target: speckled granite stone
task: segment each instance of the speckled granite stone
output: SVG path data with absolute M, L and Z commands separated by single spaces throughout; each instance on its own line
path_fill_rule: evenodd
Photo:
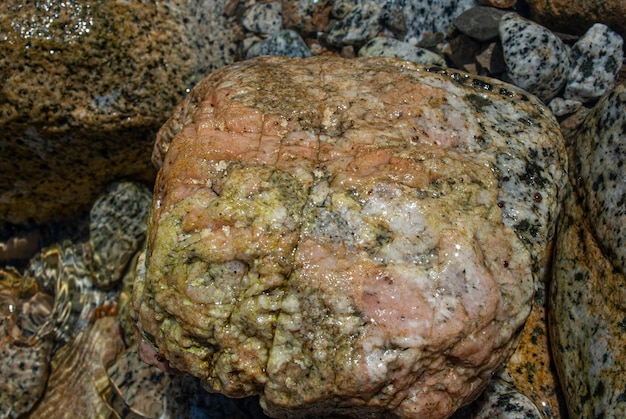
M 376 36 L 382 28 L 380 21 L 382 10 L 381 5 L 375 1 L 365 1 L 350 8 L 344 17 L 339 20 L 334 21 L 325 32 L 324 37 L 324 41 L 333 46 L 340 46 L 358 44 L 364 43 Z
M 583 103 L 577 100 L 566 99 L 559 97 L 555 97 L 549 102 L 549 106 L 555 116 L 562 116 L 572 114 L 577 111 L 582 107 Z
M 486 388 L 482 395 L 474 402 L 470 405 L 456 412 L 450 419 L 545 419 L 535 404 L 528 398 L 509 383 L 501 379 L 493 379 Z
M 603 24 L 595 24 L 572 47 L 570 57 L 572 68 L 568 78 L 563 98 L 586 102 L 598 98 L 613 88 L 624 59 L 623 48 L 623 38 Z
M 524 327 L 517 349 L 511 357 L 505 367 L 498 375 L 513 385 L 517 391 L 533 402 L 544 419 L 560 418 L 560 387 L 553 363 L 548 339 L 547 316 L 547 300 L 546 285 L 548 278 L 544 277 L 537 282 L 537 287 L 534 297 L 533 307 Z
M 263 2 L 257 3 L 247 9 L 242 20 L 243 27 L 252 32 L 266 34 L 272 34 L 282 29 L 282 4 L 278 1 L 271 2 Z
M 0 95 L 0 218 L 15 223 L 40 222 L 85 209 L 112 179 L 126 177 L 150 182 L 155 174 L 149 160 L 153 136 L 175 105 L 197 81 L 211 70 L 234 59 L 233 30 L 223 14 L 224 0 L 192 2 L 181 0 L 146 2 L 137 0 L 114 2 L 87 0 L 29 2 L 6 0 L 0 5 L 0 72 L 3 78 Z
M 297 32 L 287 29 L 279 32 L 263 40 L 256 43 L 250 47 L 246 53 L 246 59 L 262 56 L 277 55 L 295 58 L 303 58 L 310 57 L 312 54 L 301 36 Z
M 400 58 L 408 60 L 418 64 L 427 65 L 435 65 L 445 67 L 447 66 L 443 57 L 427 49 L 417 47 L 411 44 L 397 40 L 393 38 L 383 37 L 376 37 L 359 49 L 358 55 L 362 57 L 369 56 L 379 56 Z
M 607 417 L 623 417 L 626 406 L 626 285 L 624 256 L 626 173 L 623 163 L 626 152 L 626 86 L 622 84 L 602 99 L 590 114 L 577 134 L 570 139 L 571 185 L 568 189 L 560 222 L 550 299 L 550 331 L 557 368 L 571 417 L 576 418 Z
M 555 96 L 565 83 L 569 70 L 569 55 L 562 41 L 547 29 L 514 13 L 508 13 L 501 18 L 499 30 L 507 72 L 511 82 L 537 96 L 545 102 Z

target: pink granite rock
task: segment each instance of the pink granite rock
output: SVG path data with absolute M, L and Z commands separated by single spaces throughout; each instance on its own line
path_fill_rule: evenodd
M 164 368 L 173 368 L 203 379 L 212 390 L 236 397 L 259 394 L 265 411 L 273 417 L 303 417 L 310 414 L 356 417 L 446 417 L 478 396 L 495 370 L 505 363 L 529 312 L 537 278 L 544 271 L 564 180 L 565 152 L 558 126 L 548 109 L 535 98 L 510 85 L 457 72 L 423 68 L 407 61 L 378 58 L 344 60 L 339 58 L 292 59 L 274 57 L 233 64 L 215 72 L 198 85 L 159 132 L 153 160 L 160 166 L 144 266 L 139 267 L 132 300 L 143 356 Z

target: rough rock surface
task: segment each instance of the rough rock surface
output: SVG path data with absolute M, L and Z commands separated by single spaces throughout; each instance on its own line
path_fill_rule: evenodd
M 237 64 L 217 70 L 194 89 L 159 133 L 153 159 L 161 168 L 158 176 L 145 264 L 135 283 L 133 301 L 143 358 L 165 369 L 179 369 L 204 380 L 211 389 L 233 396 L 260 394 L 265 411 L 277 417 L 348 412 L 352 416 L 445 417 L 478 395 L 495 369 L 507 361 L 529 310 L 537 275 L 546 261 L 565 170 L 564 146 L 555 120 L 541 102 L 512 86 L 459 73 L 427 69 L 405 61 L 380 58 L 345 60 L 331 57 L 296 60 L 274 57 Z
M 28 2 L 7 0 L 0 7 L 0 73 L 3 77 L 0 98 L 0 218 L 11 223 L 41 222 L 62 217 L 88 207 L 108 183 L 125 176 L 151 183 L 155 174 L 148 157 L 155 133 L 188 90 L 213 69 L 233 60 L 235 35 L 222 11 L 226 0 L 191 2 L 180 0 L 146 2 L 137 0 L 108 2 L 85 0 Z
M 555 256 L 554 275 L 550 292 L 550 328 L 556 364 L 571 417 L 622 417 L 626 406 L 626 370 L 624 362 L 626 358 L 626 260 L 625 231 L 626 171 L 623 163 L 626 152 L 626 85 L 622 84 L 603 98 L 589 115 L 576 135 L 572 136 L 570 149 L 571 167 L 571 185 L 566 196 L 562 218 L 559 223 L 559 231 Z

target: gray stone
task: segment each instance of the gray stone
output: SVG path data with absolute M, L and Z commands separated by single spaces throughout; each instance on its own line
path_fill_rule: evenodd
M 418 64 L 427 65 L 434 65 L 442 67 L 446 67 L 445 60 L 439 55 L 426 49 L 417 47 L 411 44 L 391 38 L 381 37 L 376 37 L 359 49 L 358 55 L 362 57 L 367 56 L 379 56 L 400 58 L 408 60 Z
M 387 2 L 385 8 L 390 9 L 397 8 L 402 9 L 406 20 L 406 32 L 404 40 L 406 42 L 415 43 L 419 41 L 428 33 L 439 32 L 446 33 L 453 23 L 454 18 L 466 10 L 478 5 L 477 0 L 392 0 Z
M 565 83 L 569 69 L 569 56 L 564 44 L 559 38 L 547 29 L 514 13 L 507 13 L 501 18 L 499 32 L 502 43 L 504 58 L 508 76 L 512 83 L 537 96 L 545 102 L 555 96 Z
M 545 417 L 531 400 L 523 394 L 518 391 L 513 385 L 501 379 L 494 378 L 490 382 L 481 396 L 470 405 L 456 412 L 451 419 L 463 419 L 467 418 L 476 419 L 544 419 Z
M 305 58 L 313 55 L 300 35 L 296 31 L 285 29 L 251 46 L 246 53 L 246 59 L 260 56 L 277 55 L 295 58 Z
M 625 386 L 626 382 L 626 293 L 625 237 L 626 214 L 624 203 L 626 192 L 626 167 L 622 164 L 626 150 L 626 85 L 622 84 L 609 94 L 603 97 L 587 118 L 577 134 L 570 139 L 570 184 L 568 188 L 557 236 L 553 278 L 550 289 L 550 331 L 556 367 L 562 384 L 569 413 L 574 418 L 609 417 L 613 418 L 622 417 L 626 408 Z
M 549 102 L 549 106 L 555 116 L 563 116 L 567 115 L 572 114 L 579 110 L 583 104 L 577 100 L 565 99 L 560 97 L 556 97 Z
M 263 2 L 257 3 L 248 9 L 246 11 L 242 21 L 243 27 L 252 32 L 266 34 L 272 34 L 282 30 L 282 4 L 278 1 L 272 2 Z
M 380 21 L 382 9 L 380 5 L 374 1 L 368 1 L 356 5 L 340 20 L 336 21 L 330 25 L 325 34 L 325 41 L 329 44 L 335 46 L 340 46 L 360 44 L 364 43 L 376 36 L 382 28 Z
M 595 24 L 572 47 L 570 57 L 572 68 L 567 81 L 564 98 L 586 102 L 598 98 L 613 88 L 623 62 L 623 38 L 604 24 Z
M 456 28 L 463 33 L 479 41 L 484 42 L 496 39 L 498 36 L 498 30 L 500 19 L 507 12 L 491 7 L 478 6 L 467 10 L 454 19 L 453 23 Z
M 235 48 L 233 25 L 222 13 L 225 0 L 192 2 L 177 0 L 150 2 L 135 0 L 112 2 L 89 0 L 23 2 L 16 0 L 6 0 L 0 6 L 0 71 L 3 78 L 0 100 L 0 218 L 13 223 L 43 222 L 87 209 L 106 185 L 116 178 L 129 178 L 150 183 L 156 174 L 149 159 L 155 132 L 165 122 L 173 108 L 196 82 L 213 69 L 233 61 Z

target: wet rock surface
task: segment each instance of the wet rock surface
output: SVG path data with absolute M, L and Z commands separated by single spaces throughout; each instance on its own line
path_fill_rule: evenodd
M 571 175 L 557 237 L 553 280 L 550 291 L 550 331 L 555 359 L 571 417 L 621 417 L 626 406 L 624 358 L 626 354 L 625 324 L 626 312 L 624 289 L 626 268 L 624 254 L 624 205 L 626 173 L 623 166 L 625 153 L 624 144 L 626 122 L 626 86 L 622 84 L 603 98 L 589 115 L 578 132 L 570 138 Z
M 107 185 L 116 179 L 128 177 L 150 184 L 155 174 L 148 158 L 154 134 L 190 88 L 210 71 L 233 60 L 235 35 L 222 12 L 225 1 L 190 3 L 175 0 L 155 3 L 137 1 L 109 2 L 75 0 L 66 2 L 48 1 L 35 2 L 7 1 L 2 3 L 0 17 L 0 72 L 3 76 L 0 98 L 0 128 L 3 136 L 0 145 L 0 214 L 3 220 L 19 224 L 55 220 L 86 210 Z
M 443 418 L 470 401 L 513 350 L 519 328 L 529 313 L 536 280 L 546 261 L 565 172 L 564 149 L 558 126 L 543 104 L 514 87 L 458 73 L 415 66 L 402 60 L 321 58 L 300 60 L 272 57 L 225 67 L 200 83 L 159 133 L 155 161 L 162 161 L 145 260 L 145 272 L 136 279 L 133 297 L 143 359 L 167 370 L 180 370 L 205 380 L 210 388 L 230 396 L 259 395 L 265 411 L 271 416 L 355 414 L 410 417 L 427 414 Z
M 382 6 L 367 39 L 350 45 L 325 43 L 326 34 L 356 7 L 368 1 L 284 0 L 280 2 L 221 0 L 193 11 L 189 20 L 177 1 L 160 3 L 157 8 L 134 1 L 95 7 L 89 2 L 38 2 L 37 16 L 0 29 L 3 50 L 9 59 L 30 41 L 25 59 L 37 65 L 28 66 L 21 80 L 18 70 L 8 81 L 33 80 L 33 88 L 22 82 L 18 95 L 14 83 L 3 84 L 0 103 L 0 120 L 12 124 L 34 124 L 18 141 L 20 151 L 7 153 L 17 135 L 0 142 L 1 156 L 10 156 L 0 180 L 10 182 L 0 188 L 0 207 L 10 209 L 0 216 L 0 274 L 24 279 L 25 269 L 48 286 L 37 295 L 8 285 L 11 304 L 22 308 L 18 319 L 37 311 L 42 317 L 28 325 L 22 335 L 32 337 L 38 325 L 46 324 L 32 343 L 4 346 L 0 358 L 13 360 L 3 364 L 2 376 L 17 378 L 29 396 L 13 402 L 13 414 L 28 411 L 47 385 L 49 359 L 60 343 L 71 343 L 90 322 L 76 318 L 92 319 L 97 307 L 117 308 L 127 347 L 134 344 L 129 302 L 137 255 L 129 261 L 122 281 L 107 273 L 102 278 L 109 292 L 94 286 L 92 260 L 84 260 L 85 248 L 101 246 L 95 243 L 85 246 L 88 229 L 75 233 L 76 216 L 42 224 L 17 225 L 6 222 L 45 220 L 87 209 L 111 179 L 125 175 L 151 183 L 154 173 L 145 150 L 151 148 L 152 136 L 173 106 L 193 84 L 188 73 L 181 73 L 176 65 L 211 61 L 202 72 L 245 56 L 249 49 L 257 50 L 249 56 L 266 54 L 359 56 L 367 53 L 366 43 L 393 46 L 393 54 L 410 59 L 415 48 L 422 48 L 443 58 L 447 66 L 511 81 L 505 70 L 501 37 L 485 39 L 480 30 L 493 26 L 487 22 L 475 25 L 483 15 L 513 12 L 554 30 L 569 51 L 594 23 L 601 22 L 623 36 L 621 1 L 593 2 L 583 1 L 526 2 L 498 0 L 444 4 L 416 0 L 375 2 Z M 520 337 L 520 347 L 500 375 L 539 407 L 544 417 L 567 417 L 567 410 L 557 401 L 559 385 L 550 365 L 552 361 L 547 336 L 545 287 L 551 285 L 548 277 L 536 289 L 533 310 Z M 593 75 L 591 79 L 576 78 L 590 99 L 566 100 L 562 88 L 548 104 L 561 123 L 562 132 L 570 139 L 596 104 L 598 95 L 611 88 L 612 71 L 603 71 L 611 56 L 622 69 L 615 79 L 623 83 L 625 73 L 616 45 L 622 40 L 603 28 L 583 49 L 581 66 L 572 59 L 567 78 L 574 79 L 576 66 Z M 82 309 L 63 322 L 48 322 L 56 287 L 50 285 L 53 259 L 28 261 L 38 250 L 47 248 L 57 255 L 80 286 L 70 300 Z M 596 386 L 587 404 L 591 404 L 608 388 L 623 388 L 622 376 L 606 374 L 600 385 L 574 374 L 579 384 L 567 391 L 569 403 L 578 406 L 577 394 L 589 394 L 585 388 Z M 88 80 L 84 85 L 70 77 L 79 67 L 100 76 L 111 69 L 108 87 Z M 123 23 L 114 15 L 109 23 L 88 18 L 101 15 L 109 7 L 122 15 L 132 9 L 142 23 L 135 28 L 133 19 Z M 2 3 L 3 17 L 32 16 L 33 4 L 9 3 Z M 599 328 L 620 320 L 621 313 L 609 310 L 607 315 L 593 317 Z M 352 18 L 347 31 L 364 32 L 365 19 Z M 171 38 L 163 45 L 157 45 L 146 55 L 144 46 L 161 39 L 157 34 Z M 119 49 L 112 55 L 104 52 L 95 39 Z M 79 105 L 66 122 L 55 117 Z M 29 367 L 27 375 L 12 368 L 22 361 Z M 181 57 L 167 54 L 168 45 L 175 44 Z M 31 110 L 20 97 L 37 97 Z M 155 86 L 168 86 L 153 96 L 145 91 Z M 481 400 L 500 392 L 492 386 Z M 120 268 L 106 257 L 112 274 Z M 597 337 L 581 332 L 580 342 Z M 294 39 L 298 39 L 297 48 L 284 48 Z M 611 285 L 614 295 L 620 296 L 618 285 Z M 248 413 L 258 401 L 241 408 Z M 187 398 L 199 397 L 195 391 L 188 390 Z M 472 10 L 478 4 L 494 8 Z M 101 34 L 119 34 L 114 40 Z M 37 129 L 46 119 L 53 123 Z M 66 80 L 73 81 L 73 86 L 63 87 Z M 15 323 L 15 314 L 4 318 Z M 67 142 L 58 140 L 70 132 Z M 592 305 L 603 306 L 597 297 Z M 31 188 L 28 179 L 39 182 Z M 558 355 L 568 364 L 568 355 Z M 567 308 L 558 312 L 567 317 Z M 90 139 L 81 146 L 80 138 Z M 63 240 L 75 243 L 67 247 Z M 575 269 L 572 261 L 566 269 Z

